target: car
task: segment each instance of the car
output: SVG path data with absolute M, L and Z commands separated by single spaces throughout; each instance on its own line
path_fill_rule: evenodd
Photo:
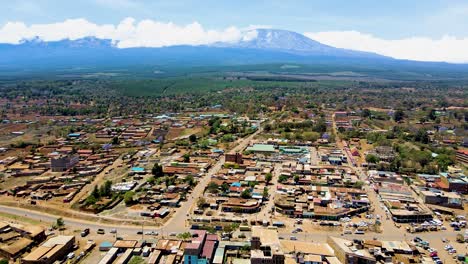
M 150 235 L 154 236 L 158 236 L 159 233 L 153 230 L 154 231 L 150 231 L 149 234 Z
M 297 237 L 296 236 L 290 236 L 290 240 L 295 240 L 293 241 L 297 240 Z
M 88 228 L 85 229 L 80 233 L 81 237 L 85 237 L 90 233 L 90 229 Z
M 430 253 L 430 257 L 438 256 L 437 252 L 435 251 Z
M 100 229 L 97 230 L 97 234 L 102 234 L 100 235 L 105 234 L 105 230 L 100 228 Z
M 142 235 L 143 233 L 143 231 L 137 231 L 137 235 Z
M 110 230 L 110 233 L 114 234 L 117 233 L 117 230 L 114 228 Z
M 172 232 L 168 235 L 171 236 L 177 236 L 177 233 L 176 232 Z
M 67 259 L 73 259 L 75 256 L 75 254 L 76 253 L 72 252 L 67 255 Z
M 442 242 L 446 243 L 450 241 L 446 238 L 442 238 Z

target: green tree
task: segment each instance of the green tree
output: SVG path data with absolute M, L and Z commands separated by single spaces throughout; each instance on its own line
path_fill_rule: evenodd
M 265 180 L 268 185 L 271 181 L 272 179 L 272 173 L 267 173 L 265 176 Z
M 366 157 L 366 162 L 370 163 L 374 163 L 375 164 L 379 162 L 379 158 L 375 155 L 371 154 L 368 154 Z
M 294 175 L 293 179 L 296 184 L 298 183 L 300 179 L 299 175 Z
M 191 175 L 187 175 L 184 180 L 186 184 L 187 183 L 190 186 L 194 186 L 195 182 L 195 180 L 193 176 Z
M 395 111 L 394 114 L 394 121 L 397 122 L 402 121 L 404 119 L 405 115 L 403 111 L 399 109 Z
M 365 184 L 364 183 L 363 181 L 356 181 L 353 185 L 354 188 L 363 188 L 361 187 Z
M 164 176 L 163 169 L 163 168 L 160 164 L 156 163 L 155 163 L 152 169 L 152 172 L 153 176 L 158 177 L 160 177 Z
M 429 137 L 426 130 L 424 129 L 420 129 L 416 132 L 415 137 L 415 141 L 416 141 L 420 142 L 424 144 L 428 144 L 429 142 Z
M 90 195 L 86 198 L 85 204 L 86 202 L 86 205 L 93 205 L 97 203 L 98 201 L 98 199 L 92 194 Z
M 449 155 L 445 154 L 440 154 L 436 157 L 436 161 L 438 165 L 439 171 L 447 171 L 449 165 L 452 165 L 454 162 L 452 158 Z
M 64 223 L 63 217 L 62 219 L 61 217 L 57 219 L 55 224 L 56 228 L 61 229 L 65 226 L 65 221 Z
M 206 204 L 207 203 L 205 198 L 204 197 L 200 197 L 197 202 L 197 206 L 200 208 L 203 208 Z
M 190 154 L 189 153 L 185 153 L 183 156 L 183 162 L 187 162 L 186 163 L 190 162 Z
M 186 240 L 190 239 L 192 236 L 190 232 L 182 232 L 184 233 L 179 233 L 177 236 L 179 239 Z
M 156 181 L 156 178 L 153 176 L 152 176 L 147 179 L 147 183 L 148 183 L 152 185 L 154 185 Z
M 144 264 L 145 262 L 145 260 L 140 256 L 133 256 L 129 262 L 127 263 L 130 264 Z
M 100 193 L 98 189 L 98 187 L 99 186 L 95 185 L 93 190 L 91 194 L 91 197 L 92 195 L 95 199 L 99 199 L 100 197 Z
M 282 183 L 287 181 L 288 180 L 288 176 L 284 175 L 280 175 L 278 179 L 279 182 Z
M 368 109 L 363 109 L 361 113 L 361 116 L 365 118 L 367 118 L 371 117 L 371 111 Z
M 315 142 L 320 136 L 320 134 L 316 132 L 308 131 L 302 134 L 303 139 L 307 141 Z
M 191 134 L 189 137 L 189 141 L 192 143 L 195 143 L 197 140 L 197 136 L 195 134 Z
M 100 187 L 99 194 L 100 192 L 100 197 L 110 197 L 111 195 L 111 191 L 112 181 L 108 180 L 106 180 L 104 184 Z
M 268 189 L 267 187 L 264 187 L 263 191 L 263 195 L 262 195 L 264 199 L 268 198 L 269 194 Z
M 223 231 L 227 233 L 231 233 L 235 231 L 238 227 L 238 224 L 232 223 L 234 224 L 226 225 L 223 227 Z
M 221 189 L 225 194 L 229 189 L 229 184 L 225 182 L 221 185 Z
M 135 194 L 135 192 L 131 191 L 127 191 L 124 195 L 124 201 L 127 206 L 129 206 L 133 204 L 134 204 L 134 200 L 133 198 Z
M 252 196 L 251 191 L 248 189 L 244 189 L 246 190 L 242 191 L 241 196 L 240 194 L 241 198 L 246 199 L 250 199 Z
M 248 181 L 248 185 L 250 188 L 254 188 L 257 184 L 257 182 L 255 181 L 250 181 L 249 183 Z
M 218 191 L 219 185 L 214 182 L 210 182 L 207 187 L 207 191 L 211 193 L 217 193 L 219 190 Z

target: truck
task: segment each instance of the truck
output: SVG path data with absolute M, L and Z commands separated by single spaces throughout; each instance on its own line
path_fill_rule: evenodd
M 239 227 L 240 231 L 249 231 L 252 229 L 247 225 L 242 225 Z
M 285 225 L 283 222 L 279 221 L 274 221 L 272 225 L 278 227 L 284 227 Z

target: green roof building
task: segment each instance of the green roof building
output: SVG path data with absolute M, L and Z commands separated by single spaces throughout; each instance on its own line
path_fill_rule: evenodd
M 276 152 L 274 146 L 275 145 L 263 144 L 255 144 L 252 146 L 247 148 L 246 150 L 251 152 L 258 153 L 272 153 Z

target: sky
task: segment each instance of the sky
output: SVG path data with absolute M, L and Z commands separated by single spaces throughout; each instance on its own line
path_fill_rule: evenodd
M 250 30 L 256 28 L 275 28 L 295 31 L 323 43 L 337 47 L 373 52 L 397 58 L 427 61 L 468 62 L 468 0 L 398 0 L 386 1 L 364 0 L 303 0 L 238 0 L 234 1 L 210 0 L 82 0 L 78 1 L 66 0 L 0 0 L 0 43 L 18 43 L 22 40 L 37 37 L 47 41 L 69 38 L 74 39 L 89 36 L 113 39 L 120 48 L 141 46 L 156 47 L 184 44 L 207 44 L 219 41 L 233 42 L 256 37 Z

